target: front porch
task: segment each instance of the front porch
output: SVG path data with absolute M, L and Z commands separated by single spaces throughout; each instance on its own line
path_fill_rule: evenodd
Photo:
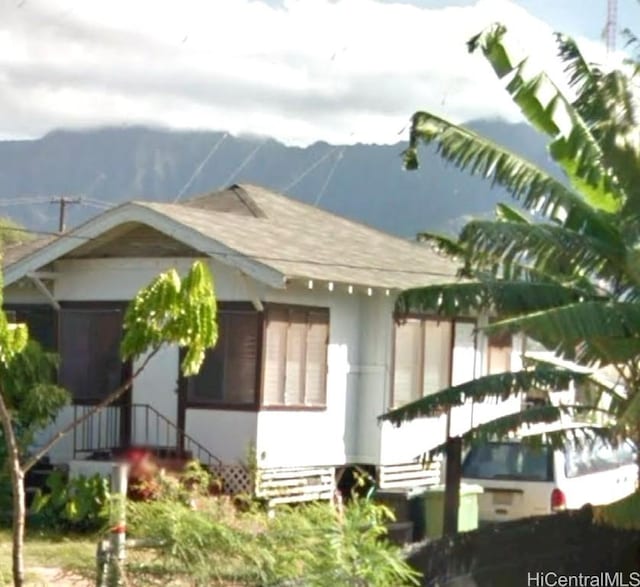
M 131 404 L 120 406 L 108 406 L 85 419 L 73 432 L 73 458 L 71 469 L 78 474 L 102 473 L 107 463 L 118 461 L 137 451 L 144 451 L 151 456 L 158 465 L 169 470 L 180 468 L 188 461 L 196 460 L 223 481 L 222 492 L 228 495 L 249 495 L 266 501 L 269 506 L 285 503 L 331 499 L 335 492 L 335 466 L 258 468 L 256 461 L 248 458 L 246 462 L 225 462 L 213 453 L 203 444 L 149 404 Z M 76 405 L 72 407 L 74 419 L 81 417 L 93 407 Z

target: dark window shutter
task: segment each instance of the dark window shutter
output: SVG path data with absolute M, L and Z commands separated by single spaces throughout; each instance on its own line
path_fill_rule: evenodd
M 215 349 L 206 350 L 205 358 L 198 373 L 187 379 L 187 395 L 189 404 L 199 404 L 215 402 L 220 402 L 224 401 L 223 388 L 224 364 L 224 355 L 225 339 L 220 333 Z M 219 320 L 219 332 L 222 332 L 223 321 Z
M 258 361 L 258 335 L 259 317 L 257 312 L 230 314 L 227 321 L 228 330 L 226 334 L 227 343 L 225 351 L 224 385 L 225 401 L 232 403 L 250 404 L 256 402 L 256 372 Z
M 259 330 L 260 322 L 258 313 L 254 311 L 221 310 L 217 313 L 218 339 L 216 346 L 207 352 L 199 373 L 187 379 L 187 404 L 193 406 L 201 406 L 221 404 L 253 404 L 256 400 L 256 378 L 258 365 L 259 339 L 260 334 Z
M 122 382 L 123 368 L 119 352 L 119 348 L 122 334 L 122 312 L 118 310 L 61 309 L 60 314 L 60 351 L 61 361 L 59 373 L 60 384 L 71 392 L 76 403 L 93 403 L 102 399 L 115 390 Z
M 30 339 L 35 340 L 47 351 L 56 351 L 57 345 L 55 310 L 51 306 L 37 305 L 7 305 L 6 310 L 10 322 L 17 323 L 24 323 L 27 325 Z

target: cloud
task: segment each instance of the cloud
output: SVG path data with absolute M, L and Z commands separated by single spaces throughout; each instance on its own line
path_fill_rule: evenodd
M 413 110 L 426 108 L 457 120 L 497 116 L 516 121 L 520 116 L 481 57 L 466 52 L 466 39 L 497 19 L 506 23 L 527 52 L 535 51 L 542 66 L 555 59 L 550 27 L 509 0 L 480 0 L 472 6 L 431 9 L 374 0 L 284 0 L 276 5 L 254 0 L 185 0 L 181 3 L 156 0 L 31 0 L 13 5 L 7 0 L 0 7 L 0 134 L 6 137 L 37 136 L 53 128 L 142 123 L 190 129 L 218 129 L 268 135 L 294 145 L 320 140 L 332 142 L 395 142 Z

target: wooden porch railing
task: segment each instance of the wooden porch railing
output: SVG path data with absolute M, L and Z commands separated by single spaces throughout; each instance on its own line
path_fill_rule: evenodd
M 93 455 L 97 458 L 112 458 L 128 448 L 135 447 L 143 448 L 158 456 L 183 456 L 195 459 L 209 467 L 221 466 L 223 462 L 199 442 L 182 430 L 173 422 L 149 404 L 133 404 L 129 406 L 109 406 L 95 413 L 74 429 L 73 436 L 73 448 L 74 458 Z M 93 407 L 77 405 L 73 409 L 75 418 L 80 417 Z

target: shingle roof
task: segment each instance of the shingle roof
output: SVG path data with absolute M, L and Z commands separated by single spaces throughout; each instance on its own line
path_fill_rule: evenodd
M 278 272 L 288 279 L 309 279 L 379 288 L 402 289 L 452 281 L 458 268 L 450 261 L 424 245 L 396 237 L 255 185 L 241 184 L 175 204 L 141 201 L 120 206 L 123 214 L 127 205 L 139 210 L 147 209 L 168 220 L 198 233 L 212 244 L 205 249 L 199 248 L 205 254 L 226 256 L 232 264 L 234 257 L 245 257 Z M 3 263 L 5 269 L 58 239 L 49 237 L 7 249 Z
M 46 236 L 23 243 L 10 246 L 0 251 L 0 255 L 2 262 L 2 266 L 7 266 L 12 264 L 24 257 L 33 253 L 49 244 L 58 238 L 57 236 Z
M 423 245 L 393 236 L 255 185 L 243 184 L 178 204 L 139 202 L 138 204 L 152 209 L 219 242 L 243 255 L 254 259 L 280 272 L 289 278 L 317 279 L 376 287 L 403 289 L 417 286 L 451 281 L 457 270 L 454 264 Z

